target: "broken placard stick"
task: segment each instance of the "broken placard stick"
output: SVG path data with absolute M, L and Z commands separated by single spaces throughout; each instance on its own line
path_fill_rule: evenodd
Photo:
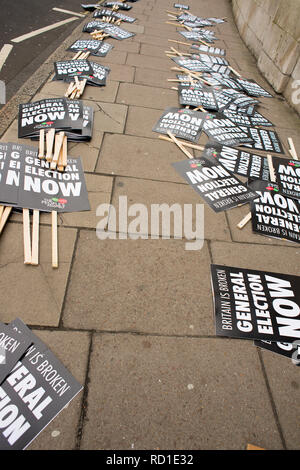
M 205 147 L 203 146 L 202 146 L 188 142 L 180 141 L 182 140 L 177 139 L 178 142 L 184 146 L 187 147 L 197 150 L 202 151 L 204 151 Z M 173 142 L 174 141 L 170 138 L 164 135 L 159 135 L 159 139 L 164 140 L 169 142 Z
M 51 220 L 52 224 L 51 224 L 52 244 L 52 267 L 54 268 L 58 268 L 58 239 L 57 220 L 57 212 L 52 210 L 51 215 Z
M 37 210 L 33 210 L 32 234 L 32 245 L 31 260 L 31 264 L 34 265 L 38 265 L 39 263 L 39 211 Z
M 55 137 L 55 141 L 54 154 L 50 164 L 50 168 L 51 170 L 55 170 L 57 166 L 57 161 L 58 163 L 59 156 L 63 142 L 64 136 L 65 136 L 64 132 L 59 132 Z
M 237 225 L 238 228 L 241 229 L 251 220 L 251 212 L 249 212 Z
M 31 264 L 32 259 L 31 248 L 30 224 L 30 214 L 29 209 L 23 209 L 23 233 L 24 253 L 24 264 Z
M 52 160 L 53 148 L 55 136 L 55 129 L 51 129 L 47 132 L 46 137 L 46 144 L 47 148 L 46 159 L 49 163 Z
M 290 147 L 289 150 L 289 152 L 293 158 L 293 159 L 298 160 L 298 158 L 295 147 L 293 141 L 291 137 L 287 137 L 289 138 L 287 139 Z
M 38 158 L 43 159 L 45 158 L 45 144 L 45 130 L 43 129 L 41 129 L 39 133 L 39 149 Z
M 189 159 L 194 159 L 194 156 L 189 152 L 185 148 L 177 138 L 169 131 L 167 131 L 168 134 L 171 139 L 182 151 Z
M 0 221 L 0 236 L 5 226 L 10 214 L 12 210 L 12 207 L 8 206 L 5 206 L 3 210 L 3 212 Z

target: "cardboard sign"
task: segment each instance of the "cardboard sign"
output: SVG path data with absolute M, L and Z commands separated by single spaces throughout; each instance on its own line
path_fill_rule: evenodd
M 191 71 L 198 72 L 209 71 L 212 67 L 208 64 L 195 59 L 188 58 L 183 56 L 178 56 L 176 57 L 172 57 L 172 59 L 175 63 L 181 67 L 183 67 Z
M 80 158 L 73 159 L 68 158 L 67 166 L 64 173 L 54 171 L 50 169 L 50 162 L 38 158 L 38 153 L 37 148 L 16 144 L 10 144 L 8 148 L 8 154 L 5 160 L 1 181 L 0 190 L 0 201 L 7 205 L 49 212 L 54 210 L 58 212 L 70 212 L 90 210 L 90 208 L 84 175 Z
M 207 18 L 209 22 L 210 21 L 213 22 L 217 24 L 220 24 L 225 22 L 225 20 L 223 19 L 213 17 L 211 18 Z
M 106 42 L 102 41 L 101 40 L 101 44 L 97 53 L 93 54 L 94 55 L 100 57 L 105 57 L 108 53 L 114 46 Z M 100 42 L 99 40 L 98 42 Z
M 266 118 L 261 114 L 260 113 L 255 111 L 253 115 L 252 115 L 250 119 L 252 123 L 253 126 L 272 127 L 274 127 L 274 124 Z
M 108 34 L 113 38 L 118 40 L 122 40 L 127 39 L 131 37 L 135 36 L 135 33 L 130 32 L 117 26 L 113 24 L 107 24 L 107 25 L 104 30 L 106 34 Z
M 267 158 L 265 157 L 224 145 L 209 143 L 205 147 L 203 155 L 211 160 L 216 159 L 229 171 L 237 175 L 253 179 L 256 179 L 268 181 L 270 178 L 269 168 Z
M 167 134 L 169 130 L 173 135 L 179 138 L 193 142 L 197 142 L 200 136 L 204 121 L 206 118 L 206 114 L 188 109 L 170 107 L 166 109 L 152 130 L 162 134 Z
M 174 8 L 177 8 L 183 10 L 189 10 L 190 7 L 187 5 L 182 4 L 174 3 Z
M 198 45 L 196 44 L 192 44 L 191 48 L 199 51 L 202 52 L 209 54 L 219 55 L 224 56 L 226 55 L 226 51 L 227 50 L 218 48 L 211 46 L 207 46 L 203 44 Z
M 101 4 L 101 6 L 110 8 L 114 6 L 116 6 L 121 10 L 129 10 L 133 7 L 130 5 L 129 5 L 126 3 L 115 1 L 105 1 L 105 2 Z
M 87 11 L 94 11 L 95 9 L 96 8 L 100 5 L 96 4 L 81 4 L 81 7 Z
M 19 105 L 18 124 L 18 138 L 25 138 L 38 133 L 42 129 L 48 130 L 52 128 L 64 130 L 71 127 L 71 122 L 68 113 L 68 109 L 66 101 L 64 98 L 47 98 L 39 101 L 21 104 Z
M 204 132 L 208 135 L 209 138 L 221 144 L 228 145 L 238 146 L 243 143 L 252 142 L 252 138 L 250 137 L 248 133 L 243 130 L 232 121 L 228 118 L 224 118 L 221 113 L 216 115 L 209 115 L 206 120 L 203 127 Z
M 213 24 L 209 21 L 204 19 L 198 18 L 196 20 L 192 21 L 184 21 L 183 24 L 188 27 L 192 28 L 195 30 L 198 28 L 200 28 L 208 26 L 213 26 Z
M 79 39 L 81 40 L 76 40 L 67 50 L 72 52 L 83 51 L 88 51 L 92 53 L 93 54 L 97 53 L 101 45 L 101 42 L 96 40 L 89 40 Z
M 292 343 L 284 342 L 263 341 L 255 340 L 254 343 L 255 346 L 271 351 L 277 354 L 282 355 L 289 358 L 295 366 L 300 366 L 300 340 L 297 340 Z
M 200 157 L 202 158 L 186 160 L 172 164 L 175 169 L 210 206 L 216 212 L 220 212 L 248 202 L 257 197 L 256 193 L 248 188 L 231 173 L 218 162 L 214 162 L 204 157 Z
M 300 161 L 296 160 L 289 160 L 282 158 L 278 157 L 274 157 L 272 160 L 274 168 L 276 175 L 276 181 L 279 187 L 281 193 L 286 196 L 293 198 L 300 199 Z
M 300 243 L 300 202 L 296 199 L 289 198 L 280 193 L 278 187 L 275 183 L 260 181 L 255 181 L 249 184 L 252 189 L 256 191 L 259 198 L 251 202 L 252 224 L 252 228 L 253 232 L 263 235 L 276 238 L 281 238 L 298 243 Z
M 299 277 L 279 273 L 267 272 L 217 265 L 212 265 L 211 270 L 214 299 L 216 327 L 216 335 L 221 336 L 282 342 L 292 342 L 300 338 L 300 304 Z
M 247 79 L 249 80 L 246 80 L 242 78 L 236 78 L 237 82 L 241 85 L 248 95 L 258 97 L 272 97 L 272 95 L 264 89 L 253 80 Z
M 232 98 L 231 105 L 235 106 L 239 109 L 240 108 L 244 108 L 250 105 L 254 106 L 255 105 L 259 104 L 259 101 L 249 97 L 237 90 L 235 89 L 226 88 L 222 89 L 222 91 L 223 96 L 224 95 Z
M 93 71 L 92 67 L 89 61 L 85 59 L 80 59 L 78 60 L 70 60 L 54 62 L 55 74 L 55 80 L 72 81 L 75 76 L 84 77 L 92 75 Z
M 90 33 L 94 31 L 99 31 L 104 30 L 104 29 L 107 25 L 107 23 L 106 22 L 102 22 L 98 20 L 92 20 L 84 25 L 82 31 Z
M 244 145 L 252 148 L 270 153 L 277 153 L 284 154 L 283 148 L 280 141 L 279 137 L 275 131 L 260 129 L 248 127 L 249 132 L 254 142 L 255 143 Z M 242 129 L 246 129 L 245 128 L 241 126 Z
M 215 64 L 228 66 L 229 64 L 227 60 L 221 57 L 212 56 L 207 54 L 199 53 L 201 54 L 192 54 L 192 59 L 195 59 L 212 64 Z
M 215 41 L 215 37 L 211 34 L 205 33 L 204 31 L 198 32 L 200 31 L 179 31 L 179 32 L 185 39 L 193 41 L 204 40 L 206 41 L 204 42 L 212 43 Z
M 0 390 L 1 413 L 2 419 L 1 423 L 0 444 L 1 450 L 24 450 L 37 436 L 68 404 L 83 388 L 77 381 L 39 338 L 31 332 L 21 320 L 17 319 L 9 325 L 21 338 L 25 338 L 32 344 L 23 358 L 19 361 L 6 379 L 1 385 Z
M 201 106 L 206 109 L 218 111 L 218 107 L 217 102 L 212 88 L 200 83 L 191 85 L 180 83 L 178 89 L 179 99 L 179 103 L 182 105 L 196 106 L 195 107 Z
M 127 15 L 107 9 L 104 9 L 100 10 L 96 10 L 93 15 L 94 18 L 113 17 L 112 18 L 120 19 L 125 22 L 132 23 L 136 21 L 136 18 L 131 17 Z
M 15 332 L 11 327 L 4 324 L 0 321 L 0 384 L 4 381 L 13 368 L 23 355 L 28 348 L 32 343 L 29 338 L 25 337 L 20 338 L 18 333 Z

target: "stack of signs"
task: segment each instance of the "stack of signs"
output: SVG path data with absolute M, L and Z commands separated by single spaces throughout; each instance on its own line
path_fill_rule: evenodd
M 180 83 L 178 89 L 179 98 L 179 102 L 181 105 L 185 105 L 197 107 L 201 106 L 206 109 L 216 111 L 218 110 L 218 106 L 216 100 L 213 89 L 200 82 L 199 83 L 193 84 Z
M 191 48 L 196 50 L 202 52 L 209 54 L 219 55 L 224 56 L 226 55 L 226 50 L 218 48 L 212 46 L 208 46 L 203 44 L 199 45 L 195 44 L 192 44 Z
M 210 71 L 211 67 L 209 64 L 200 61 L 196 59 L 192 59 L 187 57 L 182 56 L 178 56 L 176 57 L 172 57 L 172 60 L 179 66 L 187 69 L 194 72 L 206 72 Z
M 267 181 L 270 179 L 270 175 L 267 157 L 261 156 L 235 148 L 210 142 L 205 146 L 203 156 L 211 160 L 216 159 L 229 171 L 240 176 L 245 177 L 252 180 L 257 179 Z
M 0 326 L 0 334 L 4 344 L 3 334 L 5 337 L 5 356 L 8 361 L 6 365 L 1 365 L 1 373 L 6 371 L 5 377 L 1 376 L 0 383 L 1 422 L 0 445 L 0 450 L 24 450 L 40 433 L 69 403 L 83 388 L 51 351 L 20 319 L 16 319 L 7 326 Z M 6 369 L 8 365 L 13 365 L 8 372 Z M 21 353 L 25 344 L 27 348 Z
M 257 194 L 245 185 L 217 161 L 212 161 L 202 156 L 200 159 L 194 159 L 186 160 L 172 164 L 175 169 L 209 205 L 215 212 L 220 212 L 249 202 L 257 197 Z
M 251 105 L 252 106 L 259 104 L 259 101 L 254 99 L 247 96 L 243 93 L 236 90 L 236 89 L 235 89 L 226 88 L 222 89 L 222 94 L 231 98 L 231 103 L 229 103 L 233 106 L 235 106 L 239 109 L 240 108 L 244 108 Z
M 114 18 L 119 19 L 125 22 L 132 23 L 137 20 L 136 19 L 127 15 L 107 9 L 102 9 L 100 10 L 96 10 L 93 15 L 94 18 L 96 18 L 110 17 Z
M 252 230 L 256 233 L 270 237 L 281 238 L 295 242 L 300 243 L 300 201 L 286 196 L 280 193 L 279 187 L 274 183 L 256 180 L 248 184 L 252 189 L 256 191 L 259 197 L 251 202 L 252 224 Z
M 170 132 L 177 137 L 186 140 L 193 142 L 197 142 L 199 140 L 201 132 L 204 122 L 206 118 L 206 113 L 202 113 L 197 111 L 193 111 L 189 109 L 185 109 L 171 107 L 166 109 L 152 130 L 159 133 L 163 134 L 167 134 Z
M 300 162 L 297 160 L 289 160 L 282 158 L 278 157 L 274 157 L 272 160 L 276 176 L 276 180 L 280 191 L 283 195 L 300 200 Z
M 267 272 L 217 265 L 211 265 L 212 286 L 214 301 L 216 328 L 216 335 L 221 336 L 255 340 L 255 344 L 263 348 L 274 350 L 278 353 L 300 360 L 298 348 L 300 336 L 300 277 L 272 272 Z M 287 343 L 291 346 L 279 346 L 275 343 Z M 274 343 L 271 348 L 265 341 Z
M 6 156 L 1 174 L 0 197 L 0 201 L 5 205 L 48 212 L 54 211 L 59 212 L 73 212 L 90 210 L 88 197 L 84 175 L 80 158 L 68 158 L 67 166 L 64 173 L 50 169 L 50 163 L 39 158 L 37 148 L 11 143 L 8 147 Z
M 204 132 L 208 135 L 208 137 L 218 143 L 230 146 L 239 146 L 246 143 L 253 141 L 249 134 L 243 130 L 232 121 L 219 113 L 215 115 L 208 115 L 203 127 Z
M 84 32 L 90 33 L 94 31 L 101 31 L 108 25 L 106 24 L 108 23 L 97 20 L 93 20 L 85 24 L 82 30 Z
M 80 51 L 85 52 L 90 52 L 92 55 L 97 56 L 106 56 L 107 54 L 113 47 L 111 44 L 106 43 L 103 41 L 95 40 L 91 39 L 85 40 L 86 39 L 81 39 L 74 42 L 67 50 L 69 51 L 76 52 Z
M 180 31 L 179 33 L 187 39 L 193 41 L 204 41 L 208 43 L 213 43 L 217 39 L 216 38 L 213 32 L 208 30 L 203 30 L 199 31 Z
M 255 112 L 253 116 L 248 116 L 247 114 L 239 112 L 234 112 L 229 106 L 229 108 L 222 110 L 222 114 L 223 114 L 237 124 L 243 126 L 254 127 L 258 126 L 269 127 L 273 127 L 273 123 L 271 122 L 259 113 Z
M 277 153 L 284 154 L 283 148 L 279 138 L 275 131 L 260 129 L 250 127 L 244 128 L 246 127 L 241 126 L 242 129 L 249 132 L 252 138 L 253 142 L 252 144 L 242 144 L 248 147 L 254 148 L 257 150 L 264 151 L 270 153 Z
M 79 60 L 59 61 L 54 63 L 55 71 L 55 75 L 53 80 L 62 80 L 67 82 L 71 82 L 75 76 L 79 77 L 83 79 L 87 79 L 87 84 L 98 86 L 102 86 L 106 84 L 106 79 L 110 71 L 110 68 L 84 59 Z
M 212 56 L 207 54 L 199 53 L 201 54 L 192 54 L 192 58 L 195 59 L 197 59 L 201 61 L 206 62 L 213 64 L 225 65 L 228 66 L 229 64 L 227 60 L 221 57 Z M 207 47 L 209 46 L 204 46 Z
M 106 22 L 102 22 L 98 20 L 94 20 L 84 25 L 83 30 L 83 32 L 86 32 L 91 33 L 95 31 L 102 31 L 104 32 L 113 38 L 119 40 L 121 40 L 129 38 L 135 36 L 135 34 L 125 30 L 115 25 Z
M 18 138 L 27 138 L 38 139 L 40 130 L 47 130 L 52 129 L 64 131 L 69 140 L 82 141 L 89 141 L 92 136 L 92 130 L 94 111 L 90 106 L 83 105 L 82 101 L 76 100 L 68 100 L 64 98 L 50 98 L 31 103 L 27 103 L 19 105 L 18 125 Z

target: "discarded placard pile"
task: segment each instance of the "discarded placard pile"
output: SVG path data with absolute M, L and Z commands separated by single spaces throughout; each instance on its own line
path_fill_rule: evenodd
M 1 418 L 0 450 L 24 450 L 39 434 L 70 402 L 83 388 L 51 351 L 39 338 L 18 318 L 7 325 L 0 322 L 0 396 Z
M 260 98 L 272 98 L 271 94 L 253 80 L 243 77 L 231 67 L 226 57 L 226 50 L 214 46 L 217 36 L 208 28 L 224 22 L 225 18 L 202 18 L 183 10 L 180 4 L 173 5 L 181 11 L 167 11 L 169 18 L 168 24 L 173 24 L 191 43 L 168 39 L 171 43 L 190 47 L 190 51 L 182 52 L 172 46 L 165 54 L 177 65 L 170 70 L 177 71 L 176 77 L 167 80 L 179 84 L 174 88 L 178 93 L 179 107 L 170 107 L 165 110 L 152 130 L 160 134 L 159 138 L 176 144 L 189 159 L 172 164 L 174 168 L 216 213 L 249 203 L 251 211 L 238 225 L 239 230 L 251 219 L 253 233 L 300 243 L 300 165 L 292 139 L 288 138 L 291 159 L 284 156 L 283 146 L 277 133 L 272 128 L 274 124 L 259 112 Z M 293 358 L 295 364 L 300 364 L 300 316 L 299 277 L 212 265 L 212 284 L 215 302 L 216 328 L 218 335 L 237 337 L 257 340 L 255 344 Z M 209 140 L 205 147 L 197 144 L 203 131 Z M 192 155 L 189 148 L 201 153 L 199 157 Z

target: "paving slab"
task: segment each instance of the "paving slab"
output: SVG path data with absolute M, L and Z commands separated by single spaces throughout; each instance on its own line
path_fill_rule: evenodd
M 63 323 L 65 327 L 114 331 L 136 331 L 169 335 L 214 334 L 214 323 L 211 308 L 212 302 L 210 289 L 209 266 L 210 260 L 207 244 L 199 251 L 186 251 L 184 240 L 165 239 L 161 240 L 141 239 L 99 240 L 94 232 L 81 231 L 78 243 L 63 316 Z M 195 288 L 195 279 L 201 279 L 201 290 Z M 159 278 L 159 284 L 153 280 Z
M 106 134 L 104 138 L 96 169 L 96 172 L 111 175 L 116 175 L 163 181 L 184 182 L 171 165 L 171 164 L 183 160 L 183 154 L 176 146 L 158 139 L 152 139 L 128 135 L 110 135 Z
M 58 228 L 59 264 L 59 269 L 53 269 L 51 263 L 51 228 L 40 226 L 40 256 L 39 265 L 34 267 L 24 264 L 23 241 L 23 230 L 21 224 L 13 223 L 8 223 L 1 236 L 0 252 L 1 266 L 1 278 L 0 283 L 2 295 L 1 297 L 2 309 L 1 321 L 8 322 L 19 316 L 27 325 L 58 326 L 66 288 L 76 240 L 76 230 L 62 228 Z M 12 285 L 15 293 L 12 292 Z
M 154 449 L 242 450 L 246 448 L 248 442 L 254 442 L 262 447 L 270 449 L 283 449 L 256 350 L 249 342 L 240 340 L 232 341 L 224 339 L 190 338 L 165 338 L 154 336 L 142 336 L 123 334 L 95 334 L 92 349 L 87 415 L 84 423 L 81 449 L 86 450 L 117 449 L 127 450 Z
M 178 95 L 176 91 L 171 90 L 167 90 L 159 88 L 127 83 L 120 83 L 119 89 L 117 97 L 116 102 L 129 105 L 142 106 L 146 108 L 164 109 L 167 107 L 178 106 Z
M 90 334 L 83 332 L 61 331 L 39 330 L 33 330 L 33 333 L 37 335 L 50 349 L 81 385 L 84 385 L 90 344 Z M 67 406 L 46 428 L 29 446 L 27 450 L 72 450 L 76 447 L 77 437 L 77 430 L 79 423 L 81 413 L 83 396 L 83 389 Z
M 170 236 L 175 238 L 182 237 L 187 238 L 191 230 L 196 232 L 197 238 L 231 241 L 230 232 L 228 227 L 225 213 L 216 214 L 200 197 L 192 188 L 187 185 L 168 182 L 161 182 L 121 177 L 117 177 L 115 181 L 112 203 L 119 214 L 120 208 L 120 199 L 126 195 L 128 206 L 135 204 L 143 204 L 147 209 L 149 215 L 148 220 L 140 229 L 144 233 L 153 236 L 163 236 L 165 231 Z M 167 221 L 170 213 L 170 228 L 168 222 L 165 228 L 161 222 L 156 224 L 155 214 L 157 209 L 153 205 L 160 206 L 162 212 L 166 214 Z M 188 209 L 192 212 L 191 225 L 185 225 L 185 213 L 188 217 Z M 196 207 L 198 206 L 199 215 L 196 216 Z M 136 233 L 130 231 L 129 225 L 126 233 Z M 119 224 L 117 224 L 117 230 L 122 231 Z M 153 217 L 150 217 L 153 211 Z M 164 207 L 165 203 L 168 207 Z

